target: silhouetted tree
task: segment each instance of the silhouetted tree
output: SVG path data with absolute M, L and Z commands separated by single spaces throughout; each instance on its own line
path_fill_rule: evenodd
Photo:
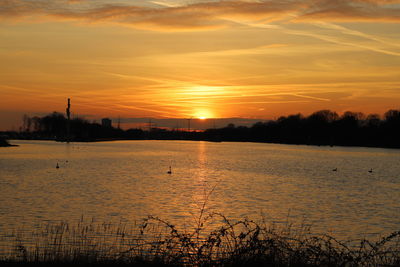
M 362 141 L 360 130 L 361 124 L 364 117 L 366 116 L 362 113 L 356 112 L 346 111 L 339 119 L 333 122 L 334 134 L 334 141 L 339 144 L 348 145 L 356 145 Z
M 55 112 L 54 112 L 50 115 L 48 115 L 42 118 L 41 118 L 40 122 L 42 131 L 46 134 L 52 135 L 57 138 L 57 137 L 64 136 L 66 131 L 66 119 L 63 114 Z
M 381 120 L 379 115 L 377 114 L 369 114 L 366 119 L 366 121 L 365 125 L 368 127 L 379 127 L 381 123 Z
M 279 132 L 280 138 L 283 142 L 288 143 L 298 144 L 304 142 L 302 141 L 306 138 L 305 129 L 304 118 L 301 114 L 297 114 L 295 115 L 290 115 L 287 117 L 280 117 L 277 122 L 279 126 Z
M 33 127 L 33 131 L 37 132 L 41 131 L 41 125 L 40 120 L 42 120 L 38 117 L 36 116 L 32 118 Z
M 21 132 L 30 132 L 31 125 L 31 121 L 32 122 L 30 117 L 26 114 L 24 114 L 22 119 L 23 123 L 22 121 L 22 127 L 20 129 Z
M 385 145 L 393 145 L 396 147 L 400 147 L 400 138 L 399 140 L 400 132 L 400 110 L 388 110 L 384 115 L 385 121 L 383 125 Z
M 338 114 L 329 110 L 320 110 L 310 115 L 307 119 L 307 132 L 306 130 L 307 138 L 307 144 L 326 145 L 335 143 L 335 133 L 333 130 L 332 124 L 339 118 Z
M 400 122 L 400 110 L 388 110 L 384 115 L 385 119 L 387 123 L 390 123 L 394 125 L 397 124 L 397 126 Z

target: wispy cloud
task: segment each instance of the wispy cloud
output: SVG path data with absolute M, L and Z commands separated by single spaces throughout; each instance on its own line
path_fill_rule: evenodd
M 296 22 L 325 21 L 329 22 L 338 21 L 351 21 L 400 22 L 400 1 L 393 0 L 291 0 L 275 1 L 271 0 L 259 1 L 240 1 L 242 0 L 204 2 L 185 5 L 177 4 L 164 1 L 154 1 L 159 7 L 153 7 L 123 4 L 114 4 L 110 2 L 95 3 L 86 1 L 68 0 L 37 0 L 33 1 L 15 0 L 2 0 L 0 8 L 0 18 L 5 19 L 37 18 L 54 20 L 61 19 L 65 20 L 84 21 L 91 23 L 116 23 L 132 27 L 166 31 L 171 30 L 201 30 L 224 27 L 232 24 L 232 20 L 241 19 L 268 22 L 277 21 Z
M 359 49 L 372 51 L 388 55 L 400 56 L 400 51 L 398 51 L 399 45 L 394 41 L 385 40 L 385 39 L 346 28 L 335 24 L 319 21 L 311 22 L 311 24 L 316 26 L 334 30 L 339 31 L 344 34 L 351 35 L 364 38 L 374 42 L 369 43 L 357 42 L 353 40 L 344 38 L 340 38 L 337 34 L 326 34 L 316 33 L 315 31 L 295 30 L 282 25 L 273 25 L 275 29 L 277 29 L 287 34 L 304 36 L 309 37 L 315 38 L 321 40 L 331 43 L 359 48 Z M 271 25 L 262 23 L 250 22 L 236 20 L 236 23 L 242 24 L 251 27 L 265 29 L 270 29 Z
M 329 29 L 336 30 L 344 34 L 350 35 L 363 38 L 369 40 L 378 42 L 385 45 L 396 47 L 400 47 L 400 44 L 395 40 L 390 40 L 386 38 L 386 39 L 376 36 L 351 29 L 336 24 L 323 22 L 320 21 L 312 24 L 315 25 L 319 27 Z

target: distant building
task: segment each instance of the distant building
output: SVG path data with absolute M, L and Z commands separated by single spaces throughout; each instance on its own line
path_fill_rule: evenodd
M 100 121 L 102 122 L 102 126 L 105 127 L 112 127 L 112 120 L 111 120 L 108 118 L 104 118 Z

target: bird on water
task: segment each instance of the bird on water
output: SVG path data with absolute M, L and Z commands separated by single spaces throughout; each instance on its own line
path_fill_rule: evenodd
M 59 164 L 57 162 L 56 167 L 56 169 L 59 169 Z
M 373 172 L 372 168 L 367 172 L 372 173 Z
M 172 174 L 171 166 L 169 166 L 169 171 L 166 173 L 171 174 Z

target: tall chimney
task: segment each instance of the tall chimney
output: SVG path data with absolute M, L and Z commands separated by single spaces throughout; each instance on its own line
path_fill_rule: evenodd
M 67 143 L 69 143 L 70 139 L 70 98 L 68 98 L 68 102 L 66 110 L 67 120 Z

